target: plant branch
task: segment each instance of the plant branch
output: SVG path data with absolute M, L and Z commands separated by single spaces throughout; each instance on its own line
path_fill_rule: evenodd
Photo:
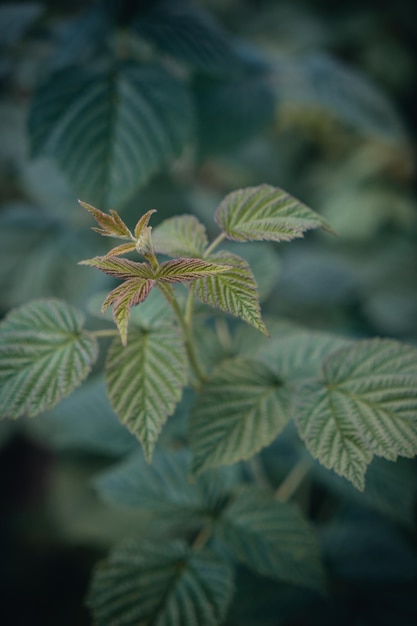
M 282 501 L 288 501 L 297 490 L 308 473 L 311 468 L 311 460 L 303 456 L 295 465 L 282 482 L 275 492 L 275 499 Z
M 210 538 L 212 533 L 212 530 L 211 525 L 207 524 L 208 525 L 203 526 L 192 544 L 192 547 L 194 550 L 198 550 L 202 548 L 207 542 Z
M 222 241 L 226 238 L 226 234 L 222 231 L 213 241 L 208 247 L 203 255 L 205 258 L 209 256 Z

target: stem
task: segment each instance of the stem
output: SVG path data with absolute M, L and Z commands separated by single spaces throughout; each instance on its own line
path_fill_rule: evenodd
M 207 525 L 202 527 L 200 531 L 192 544 L 192 548 L 195 550 L 198 550 L 202 548 L 207 542 L 210 538 L 212 533 L 212 530 L 211 525 Z
M 222 241 L 226 238 L 226 234 L 222 231 L 213 241 L 206 250 L 204 254 L 204 257 L 208 257 Z
M 189 291 L 187 299 L 184 319 L 190 331 L 191 331 L 192 321 L 193 308 L 194 300 L 194 294 L 192 285 L 189 289 Z
M 288 501 L 297 490 L 308 473 L 311 468 L 311 460 L 303 456 L 296 464 L 282 482 L 275 492 L 275 499 L 282 501 Z
M 201 384 L 207 381 L 207 377 L 198 360 L 195 350 L 190 328 L 187 324 L 181 308 L 176 299 L 171 285 L 159 283 L 158 286 L 174 311 L 180 324 L 184 337 L 185 345 L 191 366 L 196 376 Z
M 263 465 L 259 456 L 255 456 L 250 459 L 248 463 L 253 476 L 257 485 L 261 487 L 269 489 L 271 492 L 271 484 L 265 471 Z
M 109 337 L 118 336 L 119 332 L 117 330 L 113 329 L 104 329 L 102 330 L 88 331 L 92 336 L 99 337 Z

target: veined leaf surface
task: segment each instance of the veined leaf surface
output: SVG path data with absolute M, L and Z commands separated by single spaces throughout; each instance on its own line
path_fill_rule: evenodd
M 159 253 L 174 257 L 201 257 L 208 243 L 205 226 L 195 217 L 191 215 L 184 215 L 171 218 L 164 221 L 153 230 L 152 237 L 155 249 Z
M 324 581 L 322 567 L 320 562 L 318 545 L 311 529 L 307 523 L 293 506 L 274 500 L 271 495 L 252 488 L 242 491 L 223 513 L 215 527 L 216 536 L 221 539 L 230 550 L 235 558 L 260 574 L 287 582 L 322 590 Z
M 222 623 L 233 594 L 233 585 L 232 572 L 229 565 L 207 550 L 192 551 L 181 541 L 171 543 L 147 544 L 132 542 L 117 547 L 105 562 L 100 565 L 94 574 L 88 600 L 98 626 L 106 626 L 118 624 L 126 626 L 138 626 L 138 624 L 152 624 L 159 626 L 215 626 Z
M 33 156 L 45 153 L 54 155 L 79 196 L 101 206 L 121 205 L 156 172 L 182 150 L 191 133 L 193 113 L 191 101 L 186 87 L 158 64 L 140 64 L 130 61 L 120 63 L 116 66 L 92 66 L 69 68 L 56 73 L 35 94 L 29 119 L 29 125 Z
M 296 199 L 281 189 L 264 184 L 257 187 L 249 187 L 235 191 L 227 195 L 216 210 L 215 219 L 228 238 L 237 241 L 265 240 L 274 241 L 289 241 L 303 236 L 304 232 L 321 227 L 330 229 L 323 218 Z
M 186 282 L 223 273 L 228 270 L 228 266 L 213 262 L 208 260 L 204 260 L 196 258 L 181 258 L 163 262 L 154 274 L 157 281 L 173 283 L 178 282 Z
M 301 437 L 312 454 L 325 466 L 350 480 L 358 489 L 363 490 L 366 468 L 374 455 L 395 461 L 398 456 L 413 457 L 417 452 L 417 349 L 391 340 L 361 340 L 349 347 L 340 349 L 333 353 L 324 361 L 319 379 L 306 385 L 300 385 L 297 395 L 296 420 Z
M 168 416 L 173 413 L 176 403 L 180 400 L 183 387 L 187 381 L 188 365 L 183 342 L 175 326 L 159 326 L 147 331 L 131 328 L 128 345 L 124 348 L 118 339 L 114 341 L 108 353 L 106 365 L 106 381 L 110 400 L 114 410 L 122 422 L 141 441 L 147 461 L 150 462 L 153 450 L 162 427 Z
M 31 417 L 51 408 L 75 389 L 87 376 L 97 356 L 97 343 L 95 338 L 83 330 L 84 317 L 78 310 L 61 301 L 53 299 L 39 299 L 12 311 L 0 325 L 0 408 L 3 415 L 17 418 L 23 415 Z
M 272 442 L 284 428 L 289 418 L 289 392 L 272 368 L 259 361 L 237 358 L 225 362 L 219 366 L 201 391 L 197 404 L 192 415 L 190 426 L 190 444 L 193 456 L 192 469 L 196 473 L 211 467 L 232 464 L 238 461 L 248 459 L 265 446 Z
M 195 294 L 202 302 L 240 318 L 268 336 L 268 332 L 262 320 L 256 282 L 252 272 L 246 261 L 240 257 L 228 252 L 222 251 L 210 256 L 211 260 L 220 264 L 229 265 L 230 269 L 218 275 L 200 279 L 194 283 Z

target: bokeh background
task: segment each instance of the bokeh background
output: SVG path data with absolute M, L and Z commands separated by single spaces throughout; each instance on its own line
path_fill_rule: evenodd
M 90 232 L 91 220 L 76 202 L 78 197 L 103 209 L 117 208 L 127 223 L 135 223 L 138 214 L 156 207 L 155 223 L 176 214 L 193 213 L 215 234 L 212 217 L 219 200 L 230 190 L 265 182 L 285 189 L 326 217 L 338 234 L 336 238 L 320 232 L 289 244 L 248 248 L 248 256 L 261 287 L 263 310 L 311 329 L 322 329 L 356 337 L 387 336 L 411 343 L 417 342 L 417 212 L 415 152 L 417 128 L 417 8 L 412 0 L 340 0 L 218 0 L 0 2 L 0 314 L 39 296 L 61 297 L 92 314 L 106 281 L 76 263 L 103 251 L 106 243 Z M 7 617 L 3 624 L 56 626 L 92 623 L 83 603 L 92 566 L 116 538 L 149 523 L 141 514 L 107 508 L 98 498 L 90 480 L 136 445 L 125 431 L 118 430 L 98 376 L 82 391 L 37 421 L 0 422 L 0 471 L 1 613 Z M 325 602 L 288 586 L 262 582 L 262 595 L 247 571 L 238 579 L 241 591 L 231 612 L 229 626 L 291 625 L 406 626 L 417 623 L 416 464 L 405 460 L 392 469 L 387 462 L 372 465 L 369 490 L 362 497 L 341 480 L 317 469 L 310 480 L 307 513 L 319 530 L 333 591 Z M 275 454 L 263 458 L 272 481 L 281 478 Z M 102 324 L 91 315 L 91 325 Z

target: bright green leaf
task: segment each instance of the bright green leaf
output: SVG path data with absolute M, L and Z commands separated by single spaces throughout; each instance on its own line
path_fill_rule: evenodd
M 31 417 L 51 408 L 75 389 L 87 376 L 97 356 L 97 341 L 83 329 L 84 316 L 76 309 L 59 300 L 49 299 L 40 299 L 12 311 L 0 325 L 0 410 L 3 415 L 16 418 L 23 415 Z
M 87 603 L 92 610 L 97 626 L 108 626 L 112 625 L 135 626 L 146 624 L 158 626 L 216 626 L 222 623 L 233 594 L 233 581 L 231 568 L 216 556 L 206 550 L 194 552 L 180 541 L 170 543 L 148 544 L 136 542 L 126 543 L 116 548 L 104 562 L 99 566 L 94 574 Z
M 163 222 L 153 230 L 153 241 L 155 250 L 159 253 L 174 257 L 201 257 L 208 243 L 205 226 L 195 217 L 191 215 L 183 215 L 168 219 Z
M 350 480 L 358 489 L 363 490 L 366 468 L 374 455 L 395 461 L 398 456 L 413 457 L 417 452 L 417 349 L 391 340 L 374 339 L 357 342 L 350 347 L 340 349 L 330 355 L 324 362 L 319 380 L 300 386 L 297 394 L 296 421 L 301 436 L 310 452 L 325 466 Z
M 103 207 L 122 205 L 153 175 L 182 150 L 191 133 L 193 114 L 191 101 L 187 88 L 175 77 L 159 65 L 127 61 L 117 64 L 87 65 L 65 69 L 53 75 L 39 89 L 34 97 L 29 118 L 32 155 L 48 154 L 54 156 L 75 188 L 77 195 Z
M 240 318 L 268 336 L 268 332 L 262 320 L 256 283 L 250 268 L 245 260 L 228 252 L 221 251 L 209 257 L 214 262 L 230 266 L 230 268 L 221 274 L 196 281 L 194 285 L 195 294 L 202 302 Z
M 141 441 L 147 461 L 151 460 L 153 450 L 162 427 L 168 416 L 173 413 L 176 403 L 180 400 L 183 387 L 187 381 L 188 367 L 184 346 L 177 328 L 173 326 L 160 326 L 147 331 L 131 328 L 128 345 L 124 348 L 118 339 L 114 341 L 108 353 L 106 365 L 106 382 L 112 407 L 122 422 Z
M 192 281 L 204 277 L 208 277 L 226 272 L 229 268 L 229 266 L 196 258 L 181 258 L 163 262 L 155 273 L 155 280 L 162 282 L 167 282 L 171 283 Z
M 211 467 L 233 464 L 238 461 L 248 459 L 274 440 L 287 424 L 289 417 L 289 394 L 288 390 L 272 369 L 259 361 L 244 359 L 232 359 L 221 364 L 201 390 L 197 404 L 193 412 L 190 425 L 190 444 L 193 456 L 192 469 L 196 473 Z
M 228 238 L 237 241 L 266 240 L 280 242 L 302 237 L 304 232 L 321 227 L 330 230 L 323 218 L 283 190 L 265 184 L 257 187 L 249 187 L 235 191 L 227 195 L 216 210 L 215 219 Z
M 222 540 L 232 553 L 235 558 L 262 575 L 283 581 L 323 591 L 324 581 L 322 566 L 320 562 L 318 545 L 311 528 L 293 506 L 274 500 L 272 495 L 253 488 L 243 490 L 223 513 L 215 527 L 216 536 Z

